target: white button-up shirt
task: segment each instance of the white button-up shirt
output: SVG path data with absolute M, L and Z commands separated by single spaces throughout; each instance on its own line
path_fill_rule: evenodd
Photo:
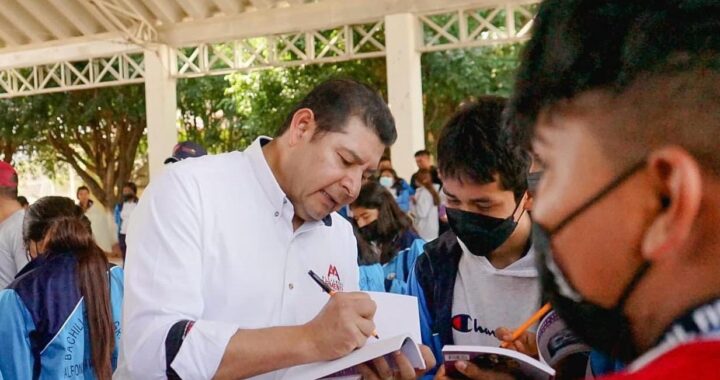
M 357 246 L 350 224 L 335 212 L 322 221 L 305 223 L 294 232 L 292 222 L 295 210 L 274 177 L 260 148 L 268 138 L 259 138 L 245 151 L 202 157 L 173 164 L 148 187 L 133 214 L 128 233 L 128 249 L 125 277 L 125 295 L 120 362 L 117 377 L 124 378 L 153 379 L 166 377 L 165 340 L 169 330 L 176 322 L 183 320 L 195 321 L 171 365 L 182 379 L 209 379 L 215 374 L 230 338 L 239 330 L 303 324 L 312 319 L 329 298 L 307 274 L 311 269 L 338 290 L 353 291 L 358 290 Z M 284 370 L 257 377 L 264 379 L 280 379 Z

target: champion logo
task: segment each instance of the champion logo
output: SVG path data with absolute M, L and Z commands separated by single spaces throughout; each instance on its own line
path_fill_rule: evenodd
M 476 332 L 495 337 L 496 336 L 495 331 L 487 328 L 479 324 L 477 319 L 473 318 L 469 315 L 465 314 L 459 314 L 452 317 L 452 325 L 454 330 L 465 333 Z
M 341 281 L 339 273 L 336 267 L 331 264 L 328 269 L 326 276 L 323 276 L 323 281 L 327 284 L 334 290 L 339 292 L 343 290 L 343 285 Z

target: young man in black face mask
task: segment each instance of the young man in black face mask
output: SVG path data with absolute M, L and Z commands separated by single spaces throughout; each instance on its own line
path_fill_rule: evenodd
M 500 326 L 519 326 L 540 307 L 540 290 L 531 240 L 531 220 L 525 209 L 529 155 L 508 143 L 501 127 L 501 117 L 506 99 L 495 97 L 483 97 L 478 102 L 465 105 L 445 126 L 438 141 L 438 165 L 447 201 L 447 214 L 451 230 L 425 246 L 425 253 L 418 258 L 410 284 L 410 292 L 418 297 L 421 310 L 421 325 L 424 343 L 432 347 L 437 358 L 442 358 L 441 347 L 449 344 L 498 346 L 510 331 L 506 329 L 498 330 Z M 526 333 L 512 348 L 531 354 L 536 354 L 534 334 Z
M 638 1 L 547 0 L 541 6 L 535 20 L 532 40 L 528 43 L 509 110 L 510 124 L 532 136 L 534 150 L 543 161 L 544 171 L 533 208 L 534 243 L 538 250 L 543 287 L 555 310 L 576 333 L 592 347 L 627 363 L 626 370 L 607 379 L 719 379 L 720 351 L 720 163 L 720 4 L 716 1 L 666 0 Z

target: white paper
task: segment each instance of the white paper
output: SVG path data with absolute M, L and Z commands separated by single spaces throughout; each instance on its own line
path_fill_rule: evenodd
M 367 292 L 377 305 L 377 309 L 374 318 L 377 333 L 380 338 L 387 338 L 403 334 L 407 334 L 416 342 L 421 342 L 418 302 L 416 297 L 382 292 Z M 367 341 L 371 343 L 377 339 L 371 338 Z
M 377 334 L 381 339 L 369 338 L 365 345 L 346 356 L 332 361 L 312 363 L 291 368 L 284 374 L 283 379 L 302 380 L 318 379 L 399 350 L 403 352 L 416 369 L 425 369 L 425 364 L 417 344 L 421 342 L 418 305 L 415 297 L 387 293 L 373 292 L 367 292 L 377 305 L 377 309 L 374 318 Z

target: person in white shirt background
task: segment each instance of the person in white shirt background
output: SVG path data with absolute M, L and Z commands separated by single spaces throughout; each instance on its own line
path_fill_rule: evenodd
M 115 208 L 115 220 L 118 231 L 118 239 L 123 261 L 124 263 L 127 249 L 126 239 L 130 218 L 139 200 L 137 196 L 137 187 L 135 183 L 131 182 L 126 182 L 122 189 L 122 198 Z
M 6 162 L 0 161 L 0 290 L 5 288 L 14 279 L 16 274 L 27 264 L 28 260 L 27 253 L 22 237 L 22 226 L 25 213 L 24 209 L 17 200 L 18 175 L 12 166 Z
M 171 379 L 282 378 L 288 367 L 345 356 L 364 343 L 373 332 L 375 304 L 366 294 L 357 292 L 359 285 L 356 242 L 350 224 L 334 211 L 357 198 L 363 174 L 376 168 L 383 151 L 398 137 L 390 111 L 376 91 L 351 80 L 330 80 L 313 89 L 289 115 L 274 139 L 260 137 L 245 151 L 207 156 L 175 163 L 149 185 L 136 209 L 129 227 L 123 330 L 118 378 Z M 365 379 L 385 378 L 410 379 L 420 375 L 403 355 L 395 355 L 396 371 L 384 359 L 359 367 Z M 308 275 L 311 269 L 339 293 L 329 298 Z M 420 347 L 431 368 L 435 360 L 427 347 Z
M 438 208 L 440 204 L 440 194 L 439 196 L 437 185 L 433 183 L 432 175 L 430 170 L 420 169 L 415 176 L 415 184 L 417 188 L 411 208 L 410 213 L 414 222 L 415 228 L 422 239 L 429 242 L 437 238 L 439 234 L 439 219 Z

